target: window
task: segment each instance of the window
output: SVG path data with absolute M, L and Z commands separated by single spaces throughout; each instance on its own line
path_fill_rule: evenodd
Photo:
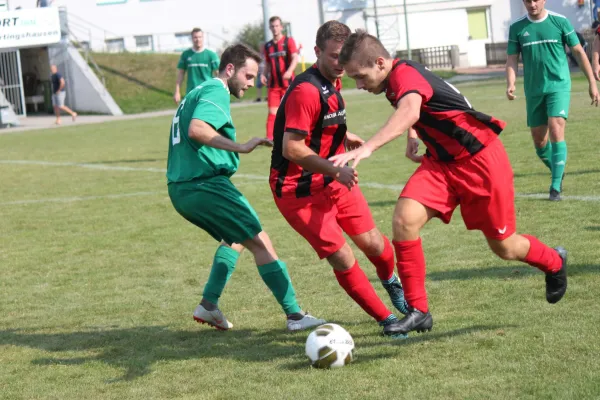
M 153 37 L 150 35 L 145 35 L 141 36 L 135 36 L 136 48 L 137 52 L 145 52 L 152 51 L 154 50 L 153 45 Z
M 484 9 L 478 9 L 474 10 L 467 10 L 468 23 L 469 37 L 470 40 L 479 40 L 488 38 L 488 34 L 487 11 Z
M 118 38 L 114 39 L 107 39 L 105 42 L 107 50 L 107 52 L 112 53 L 117 53 L 122 52 L 125 50 L 124 45 L 124 39 L 122 38 Z
M 175 36 L 177 43 L 177 49 L 175 50 L 181 51 L 187 49 L 192 46 L 191 32 L 183 32 L 181 33 L 176 33 Z

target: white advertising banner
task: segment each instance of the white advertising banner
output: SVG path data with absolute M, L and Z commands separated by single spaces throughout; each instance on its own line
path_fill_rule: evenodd
M 0 49 L 42 46 L 59 42 L 61 37 L 59 14 L 57 8 L 47 7 L 49 8 L 37 8 L 0 12 Z
M 4 11 L 8 11 L 8 1 L 6 0 L 0 0 L 0 12 Z

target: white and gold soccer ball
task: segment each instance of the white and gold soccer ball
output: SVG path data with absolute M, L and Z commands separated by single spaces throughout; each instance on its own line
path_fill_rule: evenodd
M 307 339 L 305 348 L 306 354 L 310 360 L 313 367 L 320 368 L 335 368 L 342 367 L 350 363 L 353 359 L 352 352 L 354 348 L 354 342 L 350 334 L 342 327 L 336 324 L 329 323 L 317 327 L 314 331 L 310 333 Z

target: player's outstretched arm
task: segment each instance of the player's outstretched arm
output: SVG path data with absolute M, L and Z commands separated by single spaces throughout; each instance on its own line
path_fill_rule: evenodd
M 597 34 L 594 39 L 592 50 L 592 68 L 594 76 L 597 81 L 600 81 L 600 35 Z
M 506 93 L 508 100 L 513 100 L 517 98 L 514 94 L 515 90 L 515 85 L 518 68 L 518 62 L 519 54 L 508 55 L 506 66 L 506 74 L 507 86 Z
M 229 151 L 241 153 L 251 153 L 258 145 L 272 146 L 272 142 L 265 138 L 251 138 L 248 142 L 241 144 L 224 137 L 217 132 L 210 124 L 198 119 L 193 119 L 190 125 L 188 132 L 189 138 L 203 145 Z
M 357 135 L 349 132 L 347 130 L 346 135 L 346 141 L 345 145 L 347 150 L 353 150 L 363 145 L 365 141 Z
M 588 60 L 586 52 L 579 43 L 571 48 L 572 52 L 576 59 L 579 65 L 587 79 L 589 84 L 589 94 L 592 101 L 592 105 L 598 106 L 599 100 L 600 102 L 600 97 L 597 86 L 591 66 Z
M 348 166 L 334 167 L 332 162 L 321 157 L 317 154 L 305 144 L 305 135 L 289 132 L 284 132 L 282 153 L 285 158 L 299 165 L 305 170 L 316 173 L 320 173 L 329 176 L 333 177 L 341 183 L 350 188 L 358 182 L 356 171 Z
M 353 168 L 356 168 L 361 160 L 369 157 L 373 152 L 387 143 L 400 136 L 411 127 L 419 120 L 422 101 L 421 95 L 417 93 L 409 93 L 402 98 L 399 102 L 396 110 L 381 129 L 358 149 L 331 157 L 330 160 L 333 161 L 335 166 L 346 165 L 349 161 L 354 160 Z

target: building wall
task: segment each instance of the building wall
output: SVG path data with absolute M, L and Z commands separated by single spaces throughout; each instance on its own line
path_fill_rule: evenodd
M 103 0 L 54 0 L 54 6 L 66 6 L 69 13 L 70 29 L 80 41 L 89 41 L 95 51 L 106 51 L 105 39 L 123 38 L 124 46 L 127 51 L 137 51 L 135 36 L 152 35 L 153 51 L 177 52 L 188 45 L 177 40 L 174 33 L 188 32 L 194 27 L 201 27 L 206 33 L 206 47 L 219 51 L 228 42 L 233 41 L 237 33 L 245 24 L 262 21 L 261 0 L 223 0 L 216 2 L 209 0 L 113 0 L 121 4 L 97 5 Z M 467 14 L 468 9 L 488 9 L 489 23 L 489 41 L 503 42 L 507 40 L 509 23 L 525 13 L 522 0 L 408 0 L 409 29 L 412 48 L 446 45 L 458 45 L 463 55 L 474 47 L 469 40 Z M 319 24 L 318 0 L 269 0 L 270 14 L 280 16 L 286 22 L 291 22 L 292 33 L 297 42 L 303 46 L 303 54 L 308 61 L 314 60 L 314 37 Z M 353 29 L 361 28 L 375 34 L 372 0 L 323 0 L 325 7 L 325 20 L 335 19 L 345 22 Z M 404 13 L 401 0 L 377 0 L 380 19 L 380 33 L 387 47 L 406 48 Z M 586 7 L 576 7 L 577 0 L 547 0 L 547 7 L 568 17 L 578 30 L 589 26 L 591 22 L 591 9 L 590 0 L 586 0 Z M 35 0 L 10 0 L 11 8 L 35 6 Z M 363 10 L 364 6 L 369 17 L 365 20 Z

